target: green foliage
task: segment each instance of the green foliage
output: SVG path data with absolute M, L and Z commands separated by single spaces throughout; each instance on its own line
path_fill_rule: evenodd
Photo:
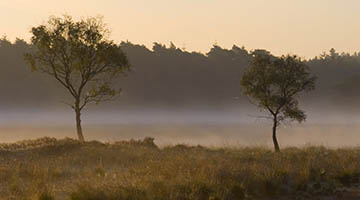
M 117 92 L 110 87 L 110 80 L 130 69 L 127 58 L 118 45 L 106 37 L 109 31 L 105 27 L 100 18 L 89 18 L 74 22 L 70 16 L 64 16 L 63 18 L 51 17 L 46 25 L 41 25 L 37 27 L 33 27 L 31 33 L 33 34 L 31 41 L 33 51 L 25 55 L 25 57 L 32 70 L 43 72 L 52 76 L 58 81 L 76 98 L 83 98 L 83 103 L 94 102 L 98 103 L 114 96 Z M 84 91 L 86 85 L 91 85 L 88 92 Z
M 300 93 L 304 91 L 306 92 L 314 89 L 316 77 L 311 75 L 309 67 L 297 56 L 283 56 L 279 58 L 273 56 L 267 52 L 258 50 L 253 52 L 253 59 L 249 68 L 244 73 L 241 80 L 241 85 L 245 95 L 251 98 L 252 102 L 254 103 L 262 109 L 269 111 L 273 116 L 277 115 L 278 123 L 286 119 L 295 120 L 302 122 L 306 117 L 305 113 L 298 108 L 298 102 L 297 98 Z

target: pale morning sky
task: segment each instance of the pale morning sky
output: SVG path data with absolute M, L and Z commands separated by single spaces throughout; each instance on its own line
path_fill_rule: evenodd
M 6 35 L 11 41 L 17 37 L 29 40 L 30 36 L 29 29 L 46 21 L 50 15 L 61 15 L 65 13 L 77 18 L 84 16 L 94 16 L 101 15 L 112 31 L 111 38 L 117 41 L 129 40 L 134 43 L 141 44 L 151 47 L 153 42 L 168 44 L 172 41 L 177 46 L 192 51 L 207 52 L 215 42 L 223 47 L 230 48 L 234 44 L 251 49 L 263 48 L 272 51 L 275 55 L 290 53 L 299 55 L 303 57 L 312 57 L 333 47 L 339 51 L 353 52 L 360 51 L 360 0 L 60 0 L 0 0 L 0 34 Z

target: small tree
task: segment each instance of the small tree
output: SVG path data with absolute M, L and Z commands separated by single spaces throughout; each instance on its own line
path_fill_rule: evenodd
M 108 32 L 100 18 L 89 18 L 74 22 L 70 16 L 64 16 L 63 18 L 51 17 L 47 24 L 33 27 L 31 31 L 32 35 L 31 41 L 32 47 L 31 53 L 26 54 L 25 58 L 33 70 L 42 72 L 55 78 L 70 94 L 73 98 L 75 102 L 69 104 L 75 112 L 77 132 L 79 140 L 84 142 L 84 138 L 81 125 L 81 111 L 88 103 L 93 102 L 97 103 L 112 99 L 119 91 L 111 88 L 111 81 L 119 75 L 130 69 L 126 55 L 121 50 L 119 46 L 107 38 Z
M 315 86 L 316 77 L 311 75 L 309 68 L 299 57 L 289 55 L 278 58 L 271 55 L 268 52 L 257 50 L 252 53 L 252 61 L 249 68 L 244 72 L 240 83 L 244 94 L 249 97 L 250 101 L 261 109 L 268 111 L 273 122 L 272 135 L 274 146 L 276 152 L 280 151 L 279 145 L 277 140 L 276 131 L 281 122 L 287 119 L 291 121 L 295 120 L 300 123 L 304 121 L 306 118 L 304 111 L 300 110 L 298 104 L 298 97 L 301 92 L 305 91 L 305 92 L 313 90 Z

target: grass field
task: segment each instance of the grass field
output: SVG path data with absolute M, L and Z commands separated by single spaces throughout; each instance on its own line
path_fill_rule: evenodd
M 280 153 L 273 153 L 271 149 L 263 147 L 238 147 L 208 148 L 200 146 L 178 145 L 158 148 L 154 143 L 152 138 L 106 143 L 95 141 L 80 143 L 72 139 L 39 138 L 40 139 L 0 144 L 0 199 L 10 199 L 19 200 L 23 199 L 46 200 L 56 199 L 81 200 L 220 200 L 265 199 L 357 199 L 357 187 L 360 176 L 360 148 L 351 148 L 329 149 L 322 147 L 286 148 Z

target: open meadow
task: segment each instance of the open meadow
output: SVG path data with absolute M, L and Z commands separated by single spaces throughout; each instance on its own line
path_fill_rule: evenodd
M 299 148 L 284 148 L 281 153 L 274 153 L 271 148 L 259 147 L 212 147 L 178 145 L 159 147 L 155 144 L 152 138 L 106 143 L 91 141 L 83 143 L 69 138 L 59 139 L 46 137 L 34 140 L 26 140 L 14 143 L 4 143 L 0 145 L 0 199 L 60 200 L 65 199 L 76 200 L 214 200 L 269 199 L 359 199 L 360 195 L 356 188 L 360 181 L 360 148 L 345 148 L 331 149 L 319 146 L 311 146 Z

